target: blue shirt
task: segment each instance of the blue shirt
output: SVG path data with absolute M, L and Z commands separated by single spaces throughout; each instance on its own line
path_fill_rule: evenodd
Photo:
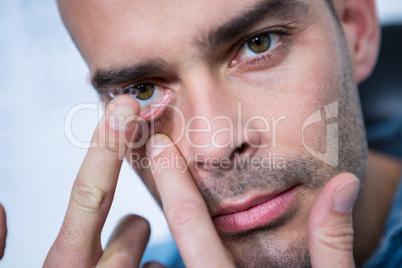
M 401 183 L 395 197 L 394 201 L 388 220 L 386 227 L 383 233 L 380 245 L 369 260 L 366 263 L 363 267 L 365 268 L 382 267 L 391 268 L 402 267 L 402 201 L 402 183 Z

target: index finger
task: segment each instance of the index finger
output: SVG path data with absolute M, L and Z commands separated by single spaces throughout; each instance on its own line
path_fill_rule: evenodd
M 100 238 L 101 231 L 111 206 L 122 162 L 135 128 L 135 121 L 140 109 L 138 104 L 132 97 L 123 95 L 116 98 L 109 104 L 93 135 L 92 141 L 93 147 L 89 149 L 87 153 L 74 183 L 67 211 L 59 234 L 46 259 L 54 266 L 60 263 L 68 264 L 74 267 L 91 266 L 95 264 L 102 253 Z M 57 259 L 57 263 L 52 262 Z
M 177 157 L 182 157 L 180 153 L 175 146 L 163 150 L 164 144 L 171 144 L 171 140 L 167 136 L 158 134 L 153 136 L 147 144 L 147 153 L 149 157 L 153 159 L 151 162 L 154 178 L 161 196 L 164 211 L 170 230 L 185 264 L 187 267 L 232 267 L 233 265 L 216 231 L 205 203 L 193 180 L 191 175 L 185 166 L 173 166 L 182 162 L 173 160 Z M 156 165 L 156 163 L 165 162 L 157 160 L 164 157 L 170 159 L 170 165 Z M 156 149 L 151 147 L 151 142 L 160 148 Z

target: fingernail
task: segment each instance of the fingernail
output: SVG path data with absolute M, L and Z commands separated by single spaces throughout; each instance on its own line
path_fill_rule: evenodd
M 107 109 L 108 109 L 107 113 L 107 120 L 110 128 L 111 128 L 117 131 L 132 128 L 135 124 L 135 112 L 133 108 L 127 105 L 121 105 L 117 106 L 114 104 L 110 104 Z
M 352 211 L 355 202 L 359 191 L 360 186 L 360 182 L 357 177 L 353 175 L 353 177 L 349 180 L 337 188 L 337 190 L 335 194 L 334 203 L 334 210 L 338 212 L 344 213 L 348 213 Z
M 146 145 L 146 152 L 148 157 L 150 158 L 154 158 L 160 154 L 164 151 L 168 142 L 164 136 L 165 135 L 155 134 L 157 135 L 153 135 L 148 141 Z

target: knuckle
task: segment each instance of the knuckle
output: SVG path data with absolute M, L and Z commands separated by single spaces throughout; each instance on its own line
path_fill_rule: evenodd
M 331 226 L 333 227 L 324 228 L 317 231 L 316 237 L 321 244 L 326 247 L 332 249 L 339 251 L 353 251 L 353 244 L 354 232 L 352 226 L 348 225 L 342 225 L 337 227 Z
M 86 182 L 84 183 L 76 183 L 73 188 L 71 199 L 75 204 L 78 209 L 85 213 L 95 214 L 99 213 L 102 209 L 107 195 L 105 191 L 95 183 Z
M 200 206 L 197 201 L 191 200 L 185 200 L 174 206 L 166 210 L 165 213 L 168 221 L 172 227 L 176 230 L 186 230 L 187 228 L 191 228 L 192 224 L 196 219 L 197 212 Z

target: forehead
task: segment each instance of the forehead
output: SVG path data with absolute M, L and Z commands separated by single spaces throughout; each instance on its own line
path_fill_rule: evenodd
M 282 6 L 282 11 L 304 2 L 300 0 L 229 0 L 146 0 L 60 0 L 59 4 L 62 16 L 72 36 L 91 69 L 112 67 L 127 62 L 134 62 L 151 57 L 165 58 L 176 55 L 178 51 L 187 51 L 194 56 L 198 51 L 190 52 L 196 49 L 195 43 L 200 40 L 208 41 L 208 33 L 255 8 L 261 6 L 272 8 L 276 6 Z M 316 1 L 308 1 L 309 5 Z

